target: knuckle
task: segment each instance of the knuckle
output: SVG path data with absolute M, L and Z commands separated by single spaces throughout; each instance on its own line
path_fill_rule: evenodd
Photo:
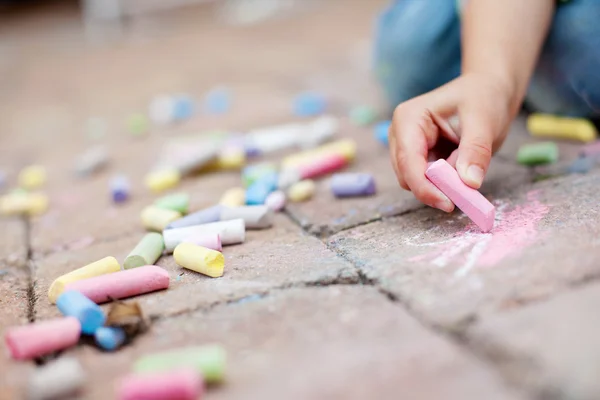
M 481 157 L 486 158 L 491 158 L 492 154 L 492 146 L 483 140 L 479 139 L 480 140 L 471 140 L 468 146 L 469 151 L 474 153 Z

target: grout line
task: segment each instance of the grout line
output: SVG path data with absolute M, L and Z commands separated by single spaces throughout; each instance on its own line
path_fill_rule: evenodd
M 29 322 L 35 322 L 35 308 L 37 299 L 35 293 L 35 266 L 32 257 L 33 255 L 33 251 L 31 243 L 31 220 L 27 217 L 22 219 L 25 225 L 24 234 L 24 239 L 26 247 L 26 264 L 28 272 L 27 274 L 28 278 L 27 293 L 27 318 Z

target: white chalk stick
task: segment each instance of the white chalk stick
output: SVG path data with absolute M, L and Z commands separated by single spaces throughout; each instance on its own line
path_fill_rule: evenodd
M 177 245 L 189 239 L 202 234 L 211 233 L 219 234 L 223 245 L 230 245 L 244 242 L 245 238 L 245 224 L 243 219 L 236 219 L 234 220 L 217 222 L 180 228 L 169 229 L 163 231 L 163 237 L 165 244 L 165 248 L 168 253 L 172 253 Z
M 245 223 L 246 228 L 251 229 L 259 229 L 270 228 L 272 225 L 272 213 L 268 206 L 260 205 L 249 205 L 251 206 L 229 207 L 222 207 L 220 217 L 221 221 L 225 221 L 239 219 L 243 219 Z
M 37 369 L 33 372 L 29 380 L 27 390 L 27 398 L 31 400 L 39 400 L 63 398 L 76 393 L 84 384 L 86 380 L 86 375 L 79 362 L 74 358 L 61 358 Z

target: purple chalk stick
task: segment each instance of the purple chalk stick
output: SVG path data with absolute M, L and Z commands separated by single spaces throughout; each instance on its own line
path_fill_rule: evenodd
M 331 179 L 331 190 L 336 197 L 346 197 L 367 196 L 375 194 L 375 183 L 374 179 L 370 174 L 364 173 L 341 173 L 337 174 L 334 174 Z
M 222 205 L 216 205 L 211 207 L 201 210 L 174 221 L 167 226 L 166 229 L 180 228 L 185 227 L 204 224 L 209 223 L 216 222 L 220 220 L 220 216 Z

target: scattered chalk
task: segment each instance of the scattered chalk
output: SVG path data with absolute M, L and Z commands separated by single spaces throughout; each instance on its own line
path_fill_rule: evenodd
M 246 204 L 245 194 L 246 192 L 244 188 L 240 187 L 233 187 L 235 188 L 228 189 L 222 196 L 219 202 L 220 205 L 230 207 L 236 207 L 241 206 Z
M 170 223 L 166 228 L 167 229 L 181 228 L 191 226 L 205 224 L 219 221 L 220 219 L 221 205 L 215 205 L 196 212 L 188 215 L 182 218 L 176 220 Z
M 136 113 L 129 116 L 127 120 L 127 128 L 129 132 L 133 135 L 137 136 L 142 135 L 147 133 L 149 129 L 149 122 L 147 118 L 144 114 L 140 113 Z
M 108 151 L 106 147 L 102 145 L 98 145 L 89 149 L 76 158 L 74 169 L 76 174 L 81 177 L 86 177 L 103 169 L 108 164 L 109 158 Z
M 126 201 L 129 199 L 131 190 L 129 181 L 127 177 L 123 175 L 117 175 L 110 179 L 109 186 L 113 203 L 121 203 Z
M 80 293 L 93 302 L 99 304 L 110 301 L 113 299 L 122 299 L 169 288 L 170 279 L 167 271 L 160 267 L 152 265 L 146 265 L 132 269 L 72 282 L 66 286 L 66 291 L 75 291 Z
M 226 363 L 226 352 L 221 346 L 215 345 L 207 345 L 198 347 L 186 347 L 174 350 L 148 355 L 137 360 L 134 365 L 134 371 L 139 372 L 157 372 L 173 370 L 173 369 L 191 367 L 201 373 L 207 383 L 217 383 L 223 381 L 225 375 Z
M 154 206 L 164 209 L 176 211 L 182 214 L 186 214 L 188 212 L 190 199 L 189 195 L 186 193 L 175 193 L 160 198 L 154 201 Z
M 361 105 L 359 106 L 353 107 L 350 111 L 349 115 L 350 119 L 355 125 L 362 126 L 366 126 L 372 124 L 377 118 L 377 113 L 372 107 L 365 105 Z
M 374 179 L 372 175 L 365 173 L 340 173 L 332 176 L 330 184 L 333 194 L 337 197 L 346 197 L 369 196 L 375 194 L 376 188 Z
M 22 360 L 38 357 L 73 346 L 78 342 L 81 332 L 81 325 L 78 319 L 73 317 L 68 317 L 38 322 L 23 326 L 11 328 L 6 332 L 5 337 L 6 346 L 10 354 L 13 359 Z
M 223 276 L 224 266 L 224 257 L 222 253 L 214 250 L 203 247 L 190 243 L 185 242 L 178 245 L 175 249 L 173 254 L 176 262 L 179 266 L 195 271 L 214 278 Z
M 265 205 L 274 211 L 281 211 L 285 207 L 286 201 L 286 197 L 284 192 L 280 190 L 273 192 L 267 197 L 265 201 Z
M 100 327 L 95 331 L 94 337 L 96 344 L 103 349 L 109 351 L 113 351 L 117 349 L 125 342 L 126 338 L 126 333 L 122 328 L 118 327 Z
M 201 398 L 204 391 L 204 384 L 201 375 L 193 369 L 188 368 L 186 369 L 177 369 L 170 371 L 156 373 L 136 374 L 129 375 L 122 379 L 117 388 L 117 400 L 168 400 L 172 399 L 181 400 L 195 400 Z
M 517 155 L 517 160 L 520 164 L 527 165 L 537 165 L 553 163 L 559 160 L 559 149 L 555 142 L 540 142 L 536 143 L 523 145 L 519 148 Z
M 154 206 L 146 206 L 142 211 L 141 216 L 141 220 L 144 227 L 149 230 L 157 231 L 161 231 L 167 227 L 172 222 L 181 218 L 181 214 L 179 212 L 162 208 Z
M 173 252 L 176 246 L 185 241 L 192 239 L 196 236 L 206 234 L 218 234 L 223 245 L 227 245 L 243 243 L 245 239 L 245 224 L 243 219 L 235 219 L 237 220 L 223 221 L 199 225 L 189 226 L 180 228 L 168 229 L 163 231 L 163 236 L 165 244 L 165 248 L 168 253 Z
M 37 368 L 32 374 L 29 379 L 27 387 L 27 399 L 32 400 L 46 400 L 62 398 L 73 397 L 83 388 L 86 380 L 86 375 L 80 364 L 75 358 L 68 357 L 64 357 Z
M 463 183 L 456 170 L 444 160 L 440 159 L 429 166 L 426 172 L 426 177 L 477 225 L 478 225 L 483 232 L 488 232 L 493 228 L 495 217 L 495 207 L 479 192 Z
M 64 275 L 56 279 L 51 285 L 48 292 L 49 301 L 54 304 L 59 295 L 64 291 L 66 286 L 71 283 L 77 281 L 94 277 L 119 271 L 122 270 L 117 260 L 113 257 L 105 257 L 105 258 L 89 264 Z
M 597 131 L 593 123 L 587 119 L 577 118 L 562 117 L 546 114 L 531 114 L 527 120 L 527 128 L 533 136 L 560 139 L 574 140 L 586 142 L 590 142 L 596 140 L 597 136 Z
M 42 193 L 14 192 L 0 197 L 0 214 L 5 215 L 29 215 L 31 216 L 43 214 L 47 210 L 49 201 L 47 196 Z
M 91 300 L 79 292 L 71 290 L 67 290 L 60 295 L 56 301 L 57 307 L 63 315 L 77 318 L 81 325 L 81 331 L 86 334 L 94 334 L 97 329 L 105 324 L 106 318 L 101 308 Z
M 173 168 L 166 168 L 151 172 L 146 176 L 145 181 L 146 186 L 151 190 L 158 193 L 169 189 L 174 187 L 179 184 L 181 178 L 181 174 L 177 169 Z
M 158 233 L 152 232 L 146 234 L 142 239 L 128 255 L 124 262 L 124 269 L 129 269 L 154 264 L 160 257 L 164 249 L 164 243 L 162 235 Z
M 389 120 L 387 121 L 383 121 L 375 125 L 374 130 L 374 134 L 375 138 L 385 146 L 389 146 L 389 140 L 388 136 L 390 127 L 391 125 L 391 121 Z
M 303 117 L 311 116 L 315 116 L 324 112 L 327 106 L 326 99 L 321 95 L 317 93 L 307 92 L 300 94 L 294 99 L 294 103 L 293 107 L 295 115 Z
M 272 225 L 272 213 L 269 207 L 262 205 L 253 205 L 255 206 L 223 207 L 221 210 L 220 220 L 223 221 L 239 219 L 243 219 L 247 229 L 259 229 L 270 228 Z
M 287 194 L 288 199 L 292 202 L 302 202 L 312 198 L 316 189 L 314 181 L 310 180 L 303 180 L 294 184 L 288 189 Z
M 46 170 L 43 166 L 39 165 L 32 165 L 22 169 L 19 174 L 18 178 L 18 182 L 20 187 L 29 190 L 38 188 L 45 184 L 47 178 L 47 174 Z

